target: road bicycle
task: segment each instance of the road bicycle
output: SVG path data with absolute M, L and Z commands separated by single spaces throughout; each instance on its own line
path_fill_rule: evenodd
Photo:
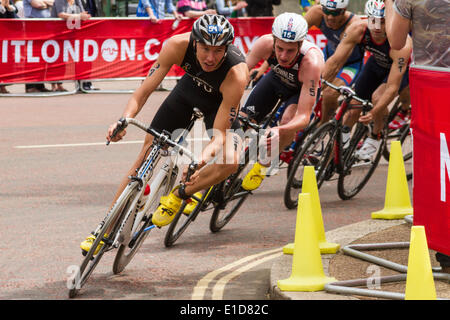
M 344 113 L 351 109 L 362 109 L 363 115 L 373 107 L 369 101 L 357 97 L 355 92 L 350 87 L 344 86 L 338 87 L 324 80 L 326 85 L 341 93 L 344 98 L 334 118 L 316 129 L 305 142 L 294 162 L 285 187 L 284 198 L 285 206 L 290 209 L 297 207 L 298 197 L 302 184 L 303 170 L 306 165 L 315 167 L 318 188 L 320 188 L 324 181 L 332 178 L 335 172 L 339 175 L 337 187 L 339 197 L 344 200 L 350 199 L 360 192 L 370 178 L 378 164 L 385 146 L 386 140 L 385 128 L 382 130 L 380 145 L 370 161 L 359 160 L 355 153 L 361 148 L 364 141 L 370 134 L 373 126 L 363 124 L 359 122 L 353 127 L 351 137 L 345 148 L 342 139 Z M 359 105 L 349 104 L 353 100 L 359 101 Z
M 151 230 L 156 227 L 152 223 L 152 215 L 159 203 L 161 196 L 166 195 L 171 191 L 178 174 L 177 160 L 179 155 L 185 155 L 192 161 L 189 167 L 188 175 L 192 174 L 198 163 L 194 155 L 182 145 L 188 133 L 192 128 L 196 120 L 203 116 L 198 109 L 194 109 L 194 113 L 188 126 L 182 135 L 175 141 L 171 140 L 171 134 L 166 131 L 159 133 L 145 124 L 133 118 L 121 118 L 112 136 L 123 130 L 130 124 L 134 125 L 154 136 L 153 144 L 149 147 L 145 159 L 136 171 L 136 176 L 129 176 L 129 182 L 106 216 L 92 233 L 96 237 L 89 252 L 82 251 L 84 257 L 79 267 L 74 270 L 67 282 L 70 298 L 75 297 L 79 291 L 83 287 L 104 254 L 114 249 L 118 249 L 113 264 L 113 273 L 117 274 L 124 270 L 139 249 Z M 162 157 L 167 158 L 157 171 L 157 166 Z M 156 169 L 158 174 L 150 181 Z M 149 194 L 145 195 L 145 191 L 149 185 Z M 111 230 L 110 234 L 106 234 L 107 230 Z
M 298 131 L 294 139 L 290 145 L 284 150 L 280 154 L 280 168 L 285 162 L 287 165 L 287 170 L 286 175 L 288 177 L 293 165 L 294 161 L 298 155 L 305 140 L 316 128 L 321 119 L 321 114 L 322 98 L 319 90 L 319 98 L 313 108 L 313 112 L 311 113 L 310 122 L 306 128 Z M 273 127 L 280 125 L 281 118 L 284 112 L 287 107 L 285 103 L 283 103 L 275 115 L 273 120 L 271 121 L 270 126 Z
M 249 135 L 248 143 L 240 157 L 239 165 L 237 171 L 220 183 L 213 186 L 203 192 L 201 197 L 192 196 L 197 202 L 196 206 L 190 214 L 185 214 L 184 209 L 188 202 L 184 201 L 170 224 L 165 237 L 164 243 L 166 247 L 172 247 L 187 228 L 189 224 L 195 220 L 200 212 L 204 212 L 209 210 L 213 210 L 210 220 L 209 227 L 210 231 L 214 233 L 219 231 L 230 222 L 244 202 L 252 192 L 243 189 L 241 185 L 245 176 L 251 168 L 248 164 L 252 161 L 256 161 L 254 152 L 257 148 L 258 143 L 260 142 L 258 138 L 263 130 L 269 126 L 275 118 L 276 114 L 282 103 L 281 95 L 277 101 L 271 112 L 265 119 L 261 125 L 256 124 L 251 121 L 254 114 L 243 116 L 239 114 L 238 117 L 242 125 L 243 133 L 248 129 L 254 129 L 253 134 Z

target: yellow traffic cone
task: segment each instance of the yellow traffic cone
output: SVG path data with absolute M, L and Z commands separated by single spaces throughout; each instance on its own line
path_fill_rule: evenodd
M 283 291 L 318 291 L 323 290 L 326 283 L 335 281 L 337 279 L 325 276 L 323 269 L 322 260 L 320 253 L 316 231 L 314 224 L 312 213 L 311 196 L 305 193 L 299 195 L 294 246 L 292 269 L 291 274 L 289 278 L 277 281 L 278 288 Z
M 387 184 L 385 198 L 385 205 L 383 210 L 377 211 L 371 214 L 372 219 L 403 219 L 405 216 L 414 214 L 410 199 L 408 186 L 404 164 L 400 141 L 393 141 L 391 145 L 388 171 Z
M 340 246 L 339 244 L 326 242 L 326 239 L 323 221 L 320 201 L 318 189 L 317 184 L 315 171 L 313 166 L 305 166 L 303 174 L 302 193 L 308 193 L 311 195 L 312 209 L 315 229 L 318 237 L 319 246 L 321 254 L 334 254 L 339 250 Z M 283 253 L 288 254 L 292 254 L 294 249 L 294 243 L 290 243 L 283 247 Z
M 425 228 L 422 226 L 413 226 L 411 229 L 411 235 L 408 262 L 406 283 L 405 300 L 436 300 L 436 293 L 433 276 L 428 247 L 425 232 Z

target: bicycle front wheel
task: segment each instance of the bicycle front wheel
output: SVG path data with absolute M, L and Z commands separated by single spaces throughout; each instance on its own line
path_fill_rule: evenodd
M 134 235 L 132 235 L 131 239 L 128 244 L 122 243 L 119 247 L 113 265 L 113 273 L 117 274 L 123 271 L 130 262 L 139 249 L 149 233 L 154 227 L 151 221 L 152 215 L 157 208 L 161 197 L 164 196 L 167 190 L 171 191 L 171 186 L 168 186 L 168 177 L 166 176 L 158 187 L 158 188 L 154 196 L 152 197 L 151 202 L 147 208 L 148 208 L 147 212 L 143 215 Z
M 333 148 L 335 137 L 335 125 L 329 121 L 323 125 L 314 132 L 309 139 L 307 139 L 302 148 L 293 161 L 292 167 L 288 177 L 284 193 L 284 200 L 285 206 L 289 209 L 293 209 L 297 207 L 298 201 L 298 195 L 301 191 L 303 180 L 303 172 L 305 166 L 313 166 L 315 170 L 316 174 L 318 189 L 322 184 L 325 179 L 326 179 L 325 170 L 328 166 Z
M 104 253 L 110 249 L 111 245 L 111 241 L 116 233 L 121 219 L 116 219 L 129 209 L 129 205 L 132 203 L 135 196 L 135 184 L 126 188 L 113 207 L 110 213 L 106 218 L 103 224 L 95 234 L 96 238 L 93 243 L 90 250 L 84 255 L 84 259 L 79 267 L 68 282 L 69 290 L 69 297 L 71 298 L 75 297 L 86 282 L 101 259 Z M 108 238 L 98 235 L 105 235 L 110 226 L 115 221 L 115 225 L 111 233 Z M 97 254 L 95 254 L 96 249 L 103 240 L 104 245 L 99 250 Z
M 342 200 L 346 200 L 350 199 L 360 192 L 368 181 L 375 170 L 379 162 L 386 143 L 386 135 L 384 131 L 379 145 L 371 160 L 369 161 L 363 161 L 358 159 L 356 152 L 360 149 L 368 135 L 369 131 L 367 127 L 360 123 L 358 123 L 354 134 L 351 139 L 348 149 L 344 151 L 343 162 L 343 167 L 339 175 L 338 184 L 338 195 Z

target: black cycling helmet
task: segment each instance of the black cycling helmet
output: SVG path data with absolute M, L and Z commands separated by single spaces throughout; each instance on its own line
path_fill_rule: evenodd
M 205 14 L 194 22 L 192 30 L 192 34 L 195 40 L 204 44 L 212 46 L 218 46 L 227 45 L 231 44 L 234 38 L 234 29 L 230 22 L 223 16 L 210 14 Z

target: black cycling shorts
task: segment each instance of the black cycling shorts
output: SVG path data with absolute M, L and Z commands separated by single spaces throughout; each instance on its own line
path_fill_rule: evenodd
M 355 91 L 358 97 L 363 99 L 370 100 L 372 99 L 372 95 L 377 88 L 382 84 L 387 82 L 388 77 L 390 69 L 381 68 L 381 67 L 377 65 L 373 56 L 371 56 L 367 61 L 359 74 L 357 79 L 355 83 Z M 405 88 L 409 83 L 409 70 L 407 69 L 402 79 L 398 92 Z
M 265 116 L 271 112 L 277 101 L 279 96 L 281 96 L 282 101 L 288 105 L 293 104 L 297 104 L 299 98 L 300 90 L 296 90 L 289 88 L 282 84 L 273 71 L 271 70 L 260 79 L 249 95 L 241 111 L 249 115 L 255 114 L 254 119 L 259 123 L 263 120 Z
M 205 124 L 206 130 L 213 128 L 214 121 L 222 99 L 216 96 L 210 97 L 193 84 L 192 80 L 186 73 L 179 81 L 175 87 L 163 102 L 153 119 L 151 125 L 152 128 L 159 132 L 165 130 L 171 133 L 178 129 L 185 129 L 189 124 L 192 117 L 194 107 L 200 109 L 204 116 L 203 120 Z M 238 119 L 236 117 L 230 128 L 235 129 L 240 128 Z

